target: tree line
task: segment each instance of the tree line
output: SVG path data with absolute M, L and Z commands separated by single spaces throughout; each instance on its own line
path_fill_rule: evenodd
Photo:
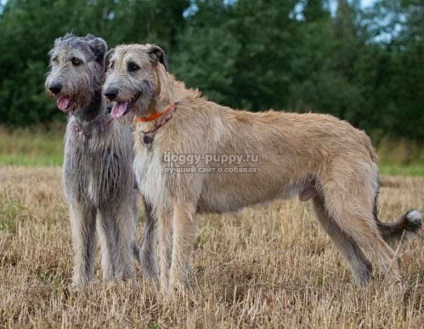
M 424 66 L 424 0 L 375 0 L 372 6 L 364 7 L 359 0 L 126 0 L 9 0 L 0 6 L 0 122 L 9 126 L 19 126 L 63 120 L 63 116 L 45 94 L 44 81 L 48 63 L 47 51 L 52 48 L 54 39 L 70 31 L 78 35 L 90 33 L 104 37 L 110 47 L 123 43 L 157 43 L 165 49 L 172 73 L 190 87 L 198 88 L 210 99 L 228 106 L 256 111 L 268 109 L 303 112 L 320 112 L 333 114 L 374 135 L 424 141 Z

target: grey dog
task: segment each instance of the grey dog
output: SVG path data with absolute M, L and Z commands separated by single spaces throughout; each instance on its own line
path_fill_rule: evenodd
M 104 78 L 104 56 L 108 46 L 103 39 L 90 35 L 79 37 L 70 33 L 55 40 L 54 48 L 50 52 L 50 71 L 47 76 L 45 86 L 48 93 L 57 103 L 57 107 L 69 115 L 65 138 L 65 156 L 63 168 L 63 181 L 65 195 L 69 205 L 74 255 L 73 283 L 78 286 L 84 286 L 93 277 L 96 245 L 96 230 L 99 235 L 102 257 L 102 271 L 104 280 L 119 278 L 132 278 L 135 274 L 133 255 L 140 260 L 143 275 L 153 278 L 158 277 L 155 250 L 156 239 L 153 220 L 150 213 L 151 208 L 146 204 L 146 224 L 140 249 L 136 242 L 137 202 L 136 184 L 131 166 L 133 155 L 133 145 L 131 128 L 123 126 L 112 119 L 102 99 L 101 89 Z

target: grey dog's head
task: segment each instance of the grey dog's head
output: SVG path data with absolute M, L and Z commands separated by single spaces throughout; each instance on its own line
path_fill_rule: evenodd
M 104 77 L 104 57 L 107 50 L 107 45 L 104 40 L 93 35 L 89 34 L 84 37 L 79 37 L 72 34 L 68 34 L 55 40 L 54 46 L 49 53 L 50 57 L 50 70 L 46 78 L 45 87 L 49 96 L 56 100 L 58 108 L 65 112 L 72 112 L 78 109 L 83 109 L 88 106 L 92 98 L 94 91 L 101 89 Z
M 106 79 L 103 89 L 103 94 L 109 101 L 114 103 L 111 112 L 112 116 L 119 118 L 130 112 L 137 116 L 142 116 L 147 114 L 151 109 L 156 99 L 161 92 L 161 88 L 166 78 L 167 65 L 164 52 L 159 46 L 151 44 L 142 45 L 135 44 L 131 45 L 123 45 L 109 51 L 106 55 L 105 63 L 106 71 Z

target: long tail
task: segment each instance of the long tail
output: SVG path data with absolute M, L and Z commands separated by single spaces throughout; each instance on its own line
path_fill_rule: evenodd
M 392 223 L 386 223 L 379 221 L 376 216 L 377 225 L 385 241 L 390 244 L 394 244 L 398 242 L 402 239 L 405 239 L 412 235 L 416 234 L 421 229 L 422 225 L 422 213 L 418 210 L 411 210 L 399 218 L 396 222 Z
M 377 177 L 377 182 L 378 186 L 376 194 L 375 193 L 373 214 L 379 230 L 384 240 L 392 246 L 401 240 L 405 240 L 410 237 L 417 234 L 420 230 L 422 226 L 422 215 L 421 211 L 414 209 L 409 211 L 403 215 L 396 221 L 392 223 L 381 222 L 378 218 L 377 209 L 377 201 L 379 193 L 380 185 L 380 181 Z

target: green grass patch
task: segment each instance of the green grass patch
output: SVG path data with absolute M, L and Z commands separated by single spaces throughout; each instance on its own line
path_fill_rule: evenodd
M 387 139 L 381 141 L 377 147 L 380 160 L 380 173 L 384 175 L 399 176 L 424 176 L 424 149 L 422 143 L 402 140 L 393 140 Z
M 64 124 L 54 124 L 47 128 L 39 126 L 30 128 L 11 130 L 4 127 L 0 129 L 0 165 L 23 166 L 32 167 L 61 166 L 63 162 L 63 137 L 65 130 Z M 381 140 L 378 147 L 378 152 L 380 160 L 380 174 L 385 175 L 416 176 L 424 176 L 424 149 L 421 144 L 411 142 L 403 141 Z
M 65 129 L 64 125 L 55 125 L 49 128 L 37 127 L 23 129 L 9 130 L 6 128 L 0 128 L 0 165 L 10 165 L 34 167 L 47 166 L 60 166 L 63 161 L 63 137 Z
M 32 167 L 58 166 L 61 166 L 63 162 L 63 158 L 61 154 L 55 155 L 47 155 L 43 156 L 37 155 L 13 154 L 9 155 L 1 154 L 0 157 L 0 164 L 3 165 L 21 166 Z
M 388 164 L 382 164 L 379 166 L 380 170 L 380 174 L 384 175 L 395 176 L 424 176 L 424 164 L 410 165 Z

